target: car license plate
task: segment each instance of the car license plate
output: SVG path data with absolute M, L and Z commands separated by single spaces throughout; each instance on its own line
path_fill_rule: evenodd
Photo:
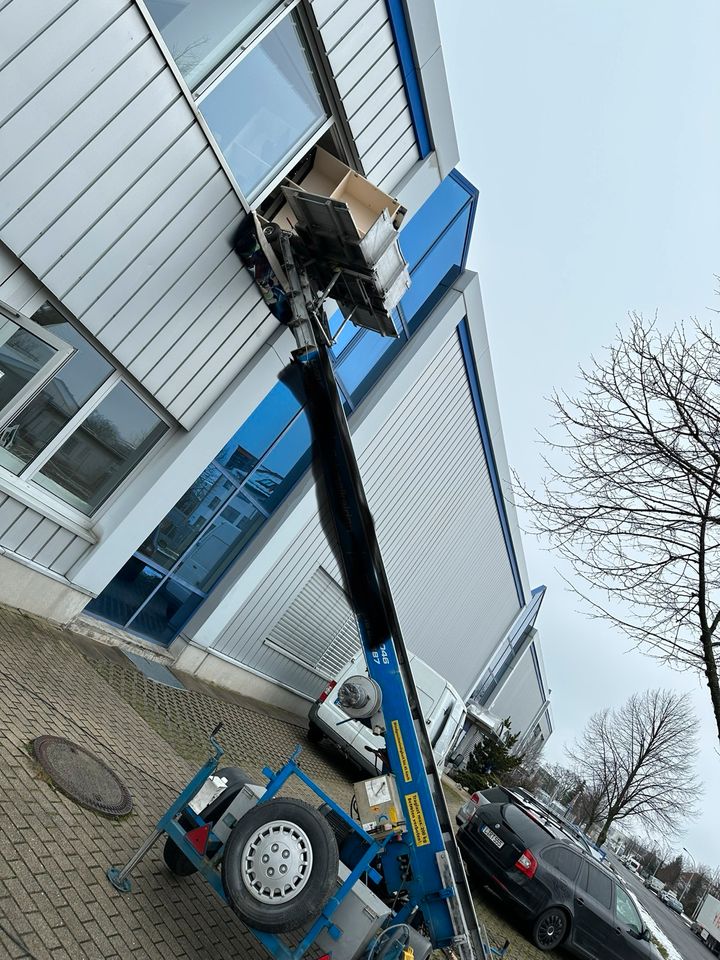
M 487 826 L 483 826 L 482 831 L 494 845 L 498 848 L 502 848 L 504 845 L 504 841 L 498 836 Z

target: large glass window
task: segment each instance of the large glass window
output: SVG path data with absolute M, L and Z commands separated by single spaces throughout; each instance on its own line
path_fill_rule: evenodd
M 412 332 L 417 328 L 442 298 L 461 273 L 463 268 L 465 245 L 468 234 L 471 208 L 467 206 L 425 255 L 411 272 L 411 285 L 401 300 L 401 307 L 405 321 Z
M 212 521 L 203 535 L 196 540 L 175 569 L 175 575 L 191 586 L 207 593 L 219 576 L 239 553 L 265 518 L 263 514 L 239 492 Z
M 191 0 L 146 0 L 146 5 L 160 31 L 171 54 L 189 86 L 193 88 L 242 43 L 242 42 L 278 4 L 277 0 Z
M 367 393 L 387 365 L 402 348 L 407 339 L 401 327 L 399 339 L 383 337 L 369 331 L 362 331 L 356 339 L 341 356 L 337 364 L 337 371 L 342 380 L 342 384 L 353 405 L 357 404 Z
M 45 489 L 83 513 L 91 515 L 167 431 L 169 425 L 123 381 L 113 367 L 50 302 L 46 302 L 28 319 L 21 320 L 27 327 L 0 322 L 0 467 Z
M 247 482 L 247 490 L 260 506 L 269 513 L 273 511 L 309 466 L 311 457 L 311 433 L 307 415 L 303 412 L 280 438 L 262 462 L 250 476 Z
M 295 376 L 292 381 L 278 383 L 267 395 L 219 454 L 216 460 L 238 480 L 243 480 L 252 470 L 275 440 L 279 436 L 301 409 L 301 383 Z
M 293 16 L 286 16 L 219 81 L 198 105 L 241 190 L 246 197 L 252 197 L 278 173 L 325 123 L 327 115 L 298 24 Z
M 177 634 L 204 599 L 204 595 L 196 593 L 176 580 L 168 579 L 162 585 L 150 598 L 131 623 L 131 628 L 141 634 L 152 637 L 162 644 L 169 643 Z
M 88 415 L 39 472 L 35 481 L 84 513 L 91 513 L 108 497 L 121 481 L 138 463 L 168 429 L 167 424 L 125 384 L 120 382 L 111 391 Z
M 190 545 L 203 531 L 221 505 L 225 503 L 235 489 L 235 485 L 215 466 L 210 464 L 137 551 L 164 568 L 170 569 Z

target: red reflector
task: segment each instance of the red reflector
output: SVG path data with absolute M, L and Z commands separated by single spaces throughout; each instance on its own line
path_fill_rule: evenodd
M 336 685 L 336 681 L 331 679 L 328 683 L 318 699 L 317 703 L 324 703 L 327 698 L 332 692 Z M 324 960 L 324 958 L 320 958 L 320 960 Z
M 201 855 L 204 855 L 207 845 L 210 829 L 210 824 L 206 824 L 202 826 L 192 829 L 185 834 L 186 838 L 197 852 Z
M 531 879 L 534 875 L 537 868 L 537 861 L 531 851 L 525 850 L 524 852 L 516 862 L 515 867 Z
M 479 804 L 480 800 L 480 796 L 479 792 L 475 792 L 471 795 L 471 799 L 475 804 Z

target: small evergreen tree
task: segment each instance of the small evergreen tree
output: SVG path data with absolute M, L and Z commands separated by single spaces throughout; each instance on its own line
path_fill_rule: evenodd
M 502 782 L 503 776 L 515 770 L 522 764 L 523 755 L 511 753 L 520 735 L 510 733 L 511 722 L 509 717 L 502 721 L 498 736 L 485 736 L 471 753 L 465 768 L 457 773 L 457 780 L 472 792 L 479 791 Z

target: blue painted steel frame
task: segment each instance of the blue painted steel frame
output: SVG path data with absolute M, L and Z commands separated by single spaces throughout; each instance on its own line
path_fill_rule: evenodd
M 302 749 L 298 746 L 286 764 L 276 773 L 267 767 L 262 772 L 269 782 L 258 804 L 266 802 L 275 797 L 291 777 L 296 776 L 352 828 L 367 843 L 367 849 L 333 897 L 327 901 L 321 913 L 295 948 L 291 949 L 276 935 L 248 927 L 276 960 L 301 960 L 322 930 L 326 928 L 333 939 L 339 939 L 342 933 L 332 922 L 333 914 L 361 877 L 366 874 L 376 883 L 382 879 L 370 863 L 382 853 L 391 836 L 378 840 L 366 833 L 358 823 L 304 773 L 296 762 Z M 224 752 L 221 746 L 211 737 L 214 753 L 198 771 L 172 804 L 158 820 L 155 833 L 169 837 L 205 878 L 221 901 L 228 903 L 218 868 L 224 847 L 211 830 L 207 846 L 215 852 L 209 857 L 199 853 L 187 838 L 187 831 L 177 820 L 183 813 L 190 818 L 197 827 L 205 823 L 188 805 L 204 783 L 215 771 Z M 114 886 L 128 892 L 131 885 L 121 886 L 116 882 L 123 871 L 112 866 L 106 873 Z
M 415 842 L 408 845 L 413 878 L 405 883 L 409 896 L 405 915 L 417 906 L 421 908 L 435 948 L 453 944 L 454 931 L 449 910 L 443 902 L 455 895 L 453 888 L 443 888 L 440 878 L 437 854 L 446 848 L 430 787 L 394 645 L 391 638 L 376 649 L 370 650 L 365 637 L 363 637 L 368 673 L 379 685 L 382 691 L 383 714 L 387 731 L 385 737 L 390 769 L 395 772 L 395 778 L 403 809 L 407 833 Z M 405 916 L 399 913 L 396 922 L 403 922 Z M 392 849 L 385 849 L 383 856 L 392 855 Z
M 432 151 L 431 141 L 414 52 L 408 28 L 406 12 L 402 0 L 386 0 L 386 5 L 397 52 L 418 148 L 422 159 Z
M 524 606 L 526 601 L 514 544 L 511 533 L 492 442 L 490 435 L 473 348 L 466 319 L 459 324 L 457 329 L 464 360 L 482 443 L 488 467 L 488 471 L 514 582 L 520 606 Z

